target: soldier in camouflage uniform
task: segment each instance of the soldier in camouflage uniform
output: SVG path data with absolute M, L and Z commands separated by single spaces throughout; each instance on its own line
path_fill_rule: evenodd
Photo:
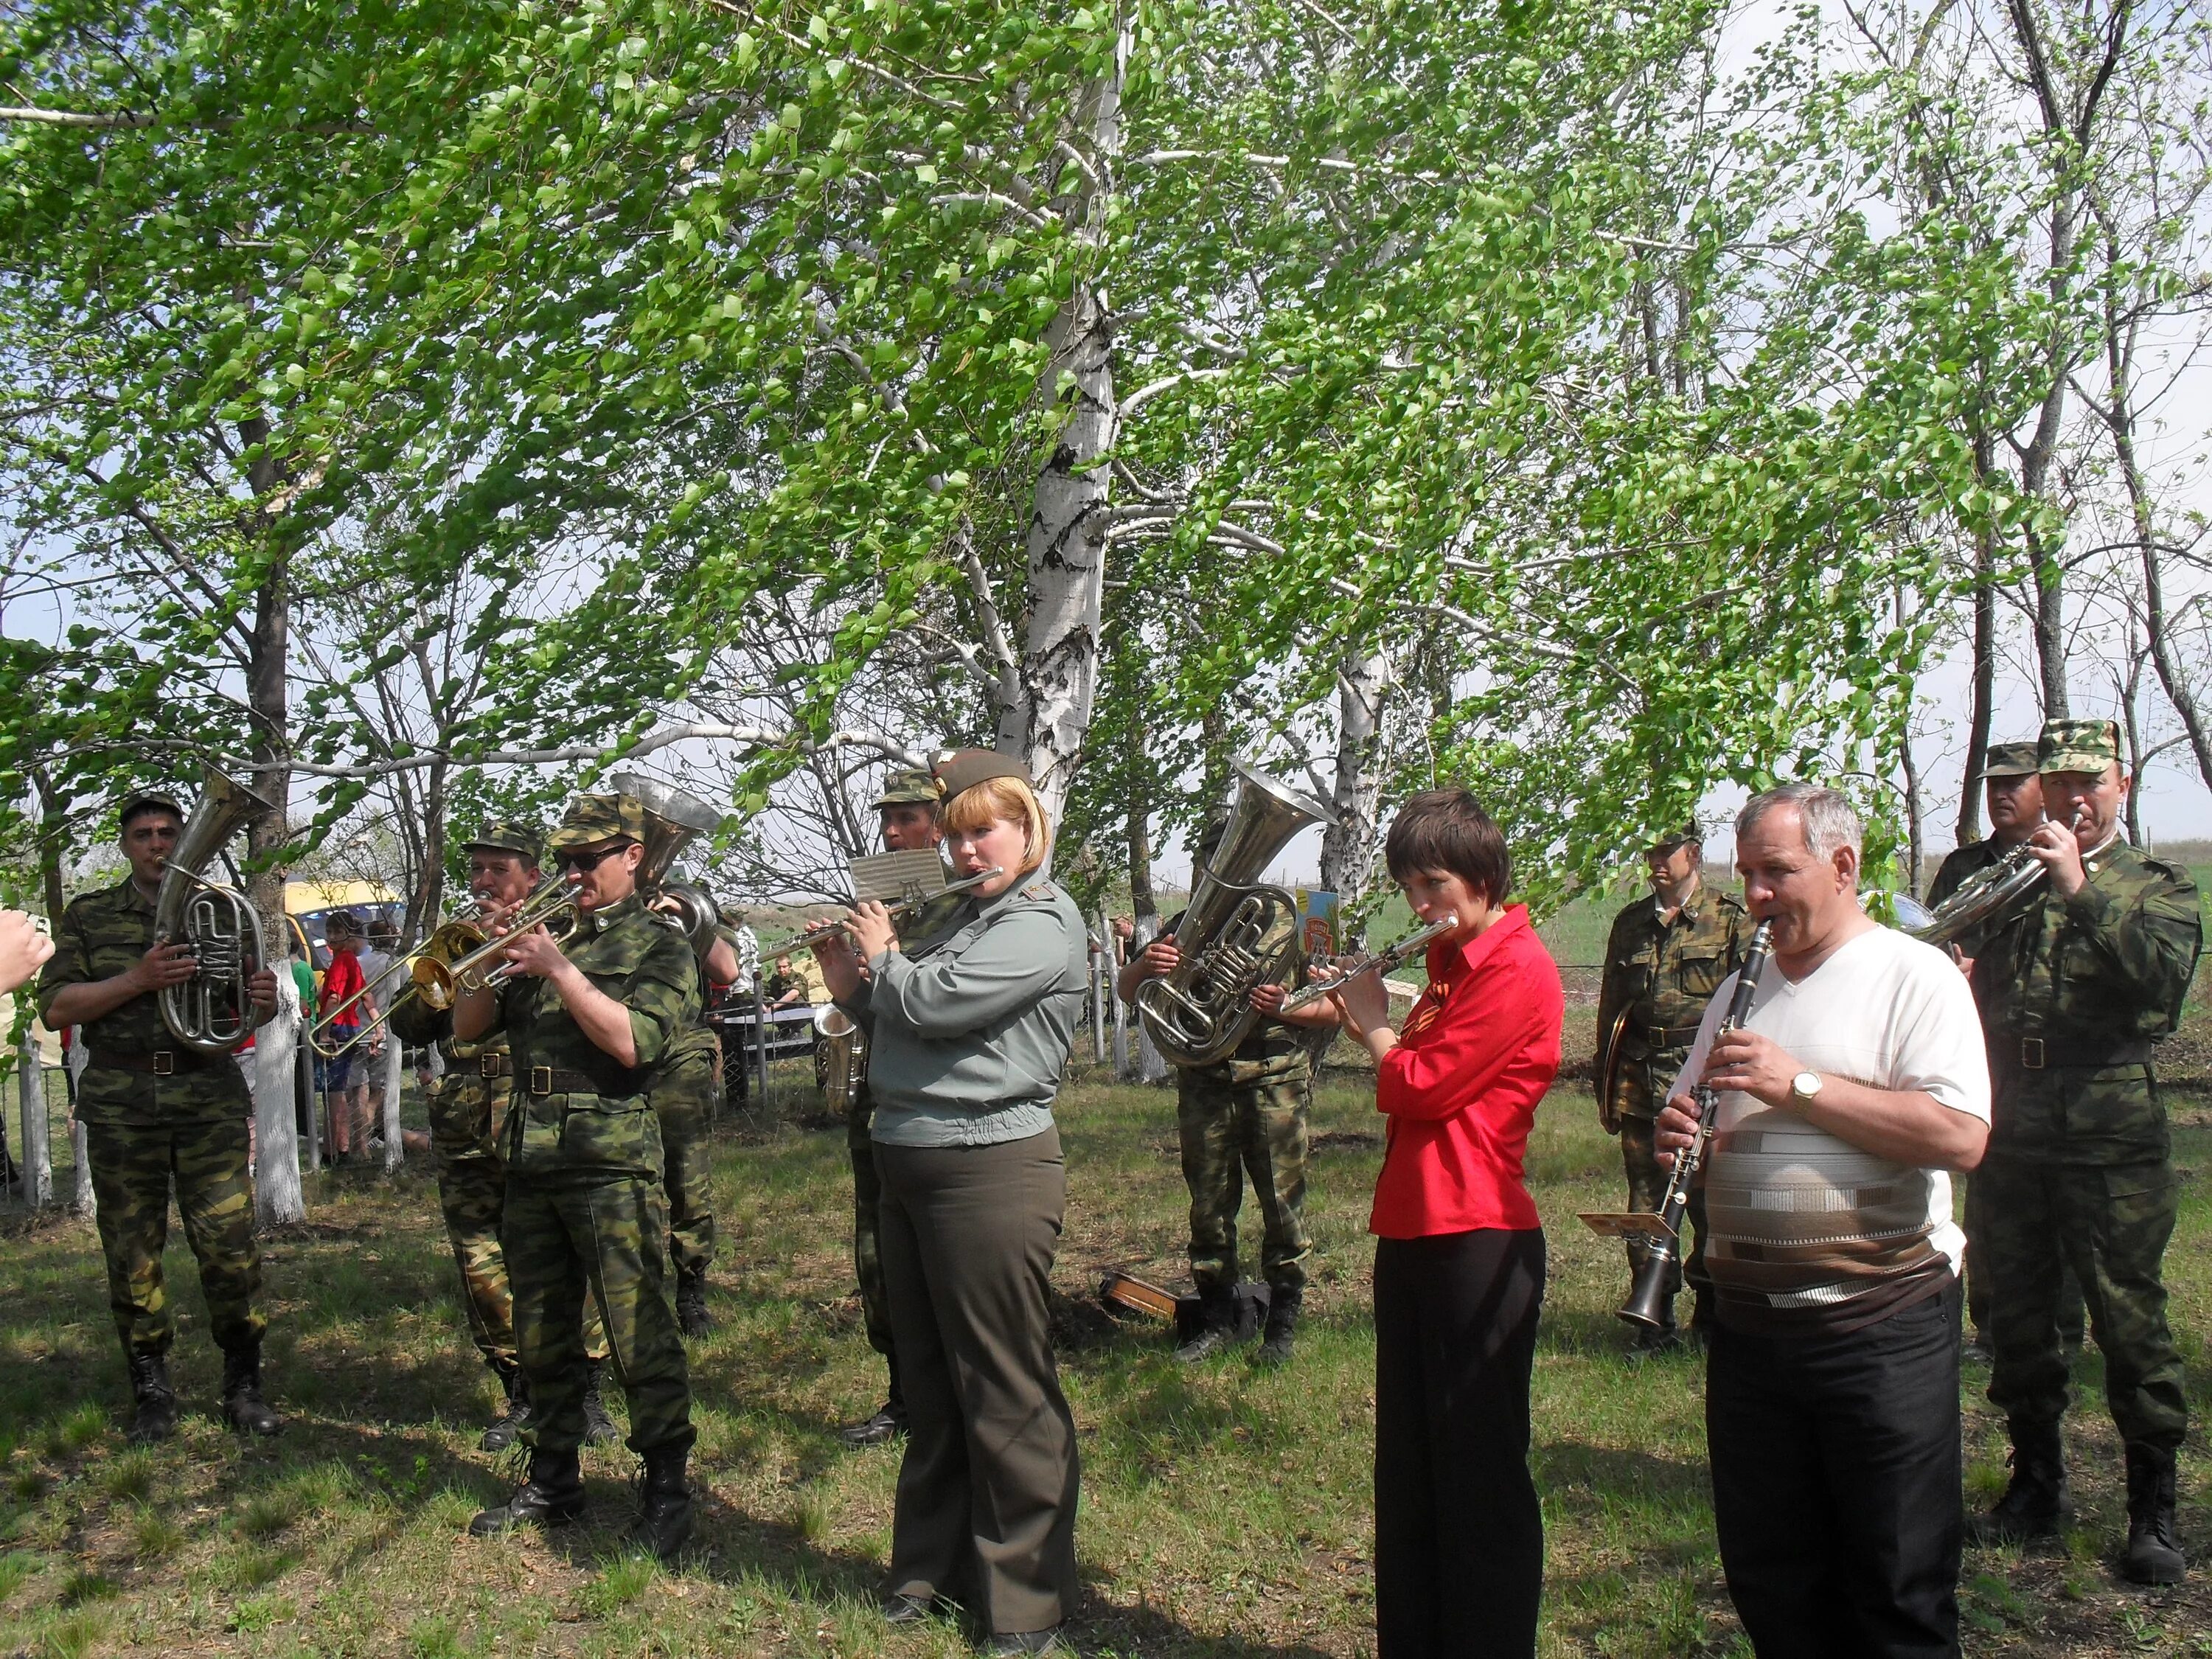
M 157 993 L 192 979 L 197 969 L 188 944 L 156 942 L 154 917 L 161 879 L 184 824 L 180 807 L 167 797 L 140 794 L 124 802 L 118 821 L 129 871 L 115 887 L 80 896 L 65 910 L 40 984 L 40 1013 L 52 1030 L 77 1024 L 88 1056 L 77 1097 L 76 1116 L 83 1126 L 113 1316 L 125 1350 L 135 1410 L 131 1438 L 142 1443 L 167 1438 L 177 1425 L 177 1399 L 165 1363 L 174 1334 L 162 1270 L 172 1183 L 224 1364 L 222 1398 L 224 1419 L 239 1431 L 274 1436 L 283 1423 L 261 1396 L 259 1363 L 265 1320 L 254 1304 L 261 1284 L 249 1164 L 251 1104 L 239 1066 L 228 1054 L 205 1055 L 179 1042 L 165 1025 Z M 275 974 L 264 966 L 250 980 L 254 1024 L 266 1020 L 276 1006 Z
M 676 1276 L 675 1311 L 682 1335 L 696 1338 L 710 1334 L 714 1325 L 705 1303 L 707 1277 L 714 1250 L 715 1227 L 711 1188 L 710 1132 L 714 1103 L 721 1086 L 721 1045 L 718 1030 L 705 1019 L 706 996 L 702 982 L 701 1015 L 677 1036 L 651 1086 L 651 1097 L 665 1148 L 663 1178 L 668 1208 L 667 1249 Z M 729 983 L 738 971 L 734 946 L 715 933 L 696 957 L 702 976 Z
M 1955 894 L 1967 879 L 1999 863 L 2028 839 L 2044 818 L 2038 742 L 2028 740 L 1992 744 L 1980 775 L 1991 828 L 1988 838 L 1957 848 L 1944 858 L 1923 900 L 1931 911 Z M 1982 1241 L 1988 1227 L 1972 1178 L 1963 1176 L 1962 1227 L 1966 1235 L 1965 1279 L 1967 1321 L 1972 1329 L 1967 1352 L 1987 1360 L 1991 1276 Z M 2078 1348 L 2083 1339 L 2085 1315 L 2081 1292 L 2069 1267 L 2062 1266 L 2059 1321 L 2062 1337 L 2069 1347 Z M 1980 941 L 1969 937 L 1954 947 L 1954 954 L 1970 961 Z M 1992 1079 L 1999 1075 L 1995 1054 L 1991 1055 Z
M 585 1433 L 580 1322 L 587 1297 L 599 1301 L 630 1414 L 629 1445 L 645 1462 L 639 1539 L 666 1559 L 690 1537 L 692 1506 L 684 1470 L 694 1434 L 684 1346 L 664 1291 L 666 1207 L 660 1185 L 665 1152 L 647 1091 L 675 1036 L 700 1017 L 699 971 L 690 945 L 647 910 L 635 883 L 644 836 L 643 807 L 632 795 L 591 794 L 578 797 L 550 842 L 582 914 L 574 931 L 559 941 L 542 928 L 509 936 L 507 956 L 515 972 L 502 986 L 461 992 L 454 1008 L 455 1036 L 471 1042 L 502 1030 L 512 1042 L 516 1090 L 506 1130 L 507 1183 L 501 1240 L 513 1287 L 515 1338 L 532 1392 L 530 1477 L 507 1504 L 482 1512 L 470 1524 L 477 1534 L 572 1520 L 585 1505 L 577 1452 Z
M 2154 1041 L 2176 1029 L 2202 944 L 2198 893 L 2185 870 L 2137 852 L 2118 836 L 2127 787 L 2117 728 L 2108 720 L 2053 720 L 2045 725 L 2039 752 L 2046 814 L 2029 843 L 2049 878 L 2021 909 L 1986 929 L 1972 965 L 1997 1073 L 1990 1149 L 1978 1170 L 1994 1277 L 1992 1402 L 2008 1413 L 2013 1451 L 2012 1480 L 2002 1499 L 1976 1527 L 1985 1542 L 2055 1534 L 2069 1507 L 2059 1424 L 2069 1402 L 2069 1373 L 2055 1322 L 2061 1261 L 2071 1261 L 2085 1295 L 2092 1333 L 2105 1361 L 2107 1403 L 2125 1449 L 2130 1531 L 2121 1571 L 2136 1583 L 2179 1583 L 2185 1565 L 2174 1528 L 2176 1452 L 2186 1429 L 2185 1377 L 2166 1321 L 2161 1260 L 2175 1220 L 2179 1194 L 2166 1116 L 2149 1060 Z
M 1277 1366 L 1291 1358 L 1302 1307 L 1310 1240 L 1302 1219 L 1308 1159 L 1313 1027 L 1336 1024 L 1334 1005 L 1323 1000 L 1290 1021 L 1276 1016 L 1289 988 L 1301 981 L 1305 966 L 1295 917 L 1279 916 L 1255 953 L 1264 956 L 1289 946 L 1279 980 L 1255 988 L 1250 1000 L 1265 1016 L 1228 1057 L 1208 1066 L 1177 1069 L 1177 1123 L 1182 1170 L 1190 1200 L 1188 1256 L 1200 1306 L 1199 1328 L 1176 1351 L 1177 1359 L 1194 1364 L 1232 1346 L 1237 1340 L 1237 1218 L 1247 1172 L 1263 1222 L 1261 1267 L 1271 1297 L 1257 1362 Z M 1173 936 L 1179 915 L 1121 972 L 1116 989 L 1128 1001 L 1146 980 L 1174 973 L 1182 956 Z M 1227 823 L 1218 817 L 1207 823 L 1193 848 L 1200 864 L 1213 854 Z
M 1655 1158 L 1654 1123 L 1668 1089 L 1685 1065 L 1707 1004 L 1720 984 L 1740 966 L 1752 927 L 1743 904 L 1732 895 L 1707 888 L 1702 882 L 1702 832 L 1694 823 L 1680 834 L 1653 844 L 1644 855 L 1654 896 L 1626 905 L 1613 920 L 1606 950 L 1597 1015 L 1598 1046 L 1595 1066 L 1601 1122 L 1620 1136 L 1631 1211 L 1648 1214 L 1658 1212 L 1669 1176 Z M 1711 1322 L 1712 1291 L 1705 1269 L 1705 1195 L 1699 1188 L 1692 1191 L 1685 1227 L 1697 1236 L 1685 1264 L 1693 1297 L 1692 1330 L 1701 1334 Z M 1638 1347 L 1666 1348 L 1677 1342 L 1672 1312 L 1685 1269 L 1670 1269 L 1662 1309 L 1667 1324 L 1637 1334 Z M 1632 1278 L 1643 1268 L 1649 1246 L 1635 1238 L 1626 1244 Z
M 514 1443 L 527 1419 L 528 1390 L 516 1349 L 512 1321 L 513 1295 L 500 1240 L 507 1178 L 500 1145 L 514 1086 L 511 1055 L 503 1034 L 466 1043 L 453 1036 L 451 1010 L 434 1010 L 418 996 L 398 1001 L 389 1019 L 392 1030 L 407 1044 L 440 1046 L 446 1070 L 428 1097 L 433 1157 L 438 1176 L 441 1208 L 461 1279 L 472 1336 L 487 1364 L 501 1382 L 507 1403 L 479 1441 L 482 1450 L 497 1452 Z M 526 900 L 538 887 L 541 835 L 537 824 L 494 820 L 465 845 L 472 898 L 505 910 Z M 611 1443 L 618 1436 L 601 1402 L 599 1377 L 609 1352 L 596 1304 L 587 1304 L 584 1315 L 586 1380 L 587 1443 Z
M 854 1082 L 847 1111 L 847 1138 L 854 1188 L 854 1260 L 868 1342 L 887 1364 L 888 1384 L 884 1403 L 869 1417 L 839 1429 L 839 1438 L 856 1449 L 885 1443 L 906 1431 L 907 1416 L 891 1332 L 890 1310 L 880 1255 L 878 1216 L 880 1187 L 875 1167 L 872 1135 L 875 1106 L 863 1068 Z M 891 772 L 875 805 L 884 848 L 892 852 L 938 848 L 943 838 L 937 815 L 941 791 L 936 776 L 925 769 Z M 894 922 L 902 945 L 911 945 L 941 930 L 959 909 L 962 895 L 943 896 Z

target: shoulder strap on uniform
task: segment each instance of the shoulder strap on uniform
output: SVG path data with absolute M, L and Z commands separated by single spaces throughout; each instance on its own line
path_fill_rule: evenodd
M 1046 878 L 1037 880 L 1020 889 L 1018 896 L 1024 899 L 1034 902 L 1046 902 L 1058 896 L 1060 890 L 1051 880 Z

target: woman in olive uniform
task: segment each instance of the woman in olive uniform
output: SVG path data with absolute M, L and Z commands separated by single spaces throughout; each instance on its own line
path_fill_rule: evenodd
M 1073 900 L 1038 872 L 1050 849 L 1050 828 L 1020 763 L 989 751 L 965 750 L 939 764 L 946 841 L 957 875 L 1002 872 L 970 891 L 940 930 L 902 945 L 883 905 L 866 902 L 853 914 L 848 937 L 821 949 L 824 974 L 838 1003 L 868 1025 L 881 1254 L 910 1426 L 897 1487 L 886 1618 L 897 1624 L 926 1618 L 940 1601 L 966 1607 L 985 1625 L 998 1655 L 1053 1651 L 1076 1590 L 1073 1535 L 1079 1471 L 1072 1417 L 1059 1386 L 1048 1328 L 1047 1291 L 1065 1203 L 1065 1169 L 1052 1109 L 1087 985 L 1085 924 Z

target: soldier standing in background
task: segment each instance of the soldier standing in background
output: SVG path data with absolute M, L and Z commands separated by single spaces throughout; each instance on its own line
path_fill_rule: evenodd
M 1702 879 L 1702 830 L 1693 820 L 1680 834 L 1653 843 L 1644 854 L 1654 897 L 1632 902 L 1620 911 L 1609 930 L 1597 1014 L 1598 1045 L 1595 1063 L 1600 1116 L 1608 1132 L 1620 1133 L 1631 1211 L 1651 1214 L 1658 1210 L 1668 1180 L 1655 1157 L 1654 1121 L 1694 1041 L 1707 1004 L 1720 984 L 1740 967 L 1751 928 L 1744 906 L 1734 895 L 1707 888 Z M 1690 1195 L 1686 1224 L 1697 1236 L 1685 1265 L 1694 1299 L 1691 1330 L 1700 1337 L 1711 1328 L 1712 1291 L 1705 1267 L 1705 1197 L 1700 1187 Z M 1666 1326 L 1638 1334 L 1638 1347 L 1656 1350 L 1677 1344 L 1672 1306 L 1685 1274 L 1678 1267 L 1667 1285 Z M 1632 1283 L 1649 1247 L 1633 1237 L 1626 1244 Z
M 1944 857 L 1923 901 L 1931 910 L 1954 895 L 1968 878 L 1997 864 L 2027 842 L 2045 819 L 2037 741 L 2027 740 L 1992 744 L 1981 775 L 1990 830 L 1988 838 L 1958 848 Z M 1964 1176 L 1963 1228 L 1966 1239 L 1965 1273 L 1969 1353 L 1986 1361 L 1990 1357 L 1986 1335 L 1991 1297 L 1990 1267 L 1982 1243 L 1986 1229 L 1972 1176 Z M 2081 1291 L 2069 1267 L 2063 1267 L 2058 1318 L 2063 1339 L 2070 1348 L 2079 1348 L 2083 1337 L 2085 1316 Z M 1979 945 L 1979 938 L 1968 938 L 1954 947 L 1954 955 L 1970 963 Z M 2001 1074 L 1993 1052 L 1990 1066 L 1993 1081 Z
M 121 846 L 131 868 L 114 887 L 80 896 L 66 908 L 40 984 L 40 1013 L 51 1030 L 77 1024 L 88 1054 L 77 1098 L 76 1116 L 84 1127 L 112 1308 L 126 1358 L 135 1413 L 129 1436 L 141 1443 L 167 1438 L 177 1426 L 177 1398 L 165 1364 L 175 1333 L 162 1273 L 172 1183 L 224 1364 L 222 1397 L 223 1419 L 239 1432 L 274 1436 L 283 1425 L 261 1396 L 260 1355 L 266 1320 L 254 1304 L 261 1285 L 250 1165 L 250 1103 L 239 1068 L 228 1054 L 204 1054 L 176 1041 L 161 1017 L 158 992 L 189 981 L 198 970 L 190 944 L 155 940 L 155 905 L 163 874 L 185 822 L 181 807 L 167 796 L 138 793 L 124 801 L 118 817 Z M 265 1022 L 276 1007 L 275 974 L 264 965 L 249 981 L 253 1023 Z
M 1263 1223 L 1261 1270 L 1271 1296 L 1257 1361 L 1276 1366 L 1291 1358 L 1302 1308 L 1310 1238 L 1304 1224 L 1313 1049 L 1310 1029 L 1338 1023 L 1334 1003 L 1323 1000 L 1288 1020 L 1277 1016 L 1288 989 L 1303 979 L 1304 962 L 1295 917 L 1279 917 L 1254 952 L 1263 957 L 1290 946 L 1279 981 L 1254 988 L 1250 1001 L 1264 1016 L 1229 1057 L 1209 1066 L 1177 1069 L 1177 1117 L 1182 1166 L 1190 1199 L 1189 1262 L 1200 1304 L 1200 1328 L 1176 1351 L 1177 1359 L 1194 1364 L 1228 1348 L 1237 1341 L 1237 1216 L 1248 1171 Z M 1172 975 L 1182 958 L 1173 937 L 1180 915 L 1120 973 L 1116 991 L 1129 1001 L 1146 979 Z M 1208 822 L 1193 847 L 1200 865 L 1212 856 L 1227 827 L 1225 817 Z
M 550 842 L 580 910 L 575 927 L 559 940 L 543 927 L 506 936 L 512 975 L 497 987 L 461 990 L 453 1013 L 455 1036 L 472 1042 L 504 1030 L 513 1042 L 517 1093 L 506 1133 L 507 1184 L 501 1239 L 514 1293 L 514 1333 L 532 1395 L 530 1475 L 507 1504 L 478 1513 L 469 1529 L 480 1535 L 573 1520 L 585 1507 L 578 1450 L 585 1435 L 580 1322 L 586 1299 L 597 1296 L 630 1410 L 629 1445 L 645 1462 L 638 1540 L 666 1560 L 690 1538 L 692 1509 L 685 1468 L 695 1436 L 684 1346 L 664 1292 L 666 1209 L 660 1186 L 664 1152 L 647 1087 L 678 1033 L 699 1019 L 699 972 L 689 944 L 646 911 L 635 879 L 643 854 L 644 809 L 633 795 L 580 795 Z
M 842 1443 L 856 1449 L 885 1443 L 906 1431 L 907 1416 L 891 1332 L 890 1303 L 880 1257 L 878 1214 L 880 1193 L 871 1137 L 875 1106 L 864 1071 L 853 1087 L 848 1115 L 848 1144 L 854 1184 L 854 1260 L 869 1344 L 886 1362 L 888 1383 L 885 1402 L 869 1417 L 837 1431 Z M 936 817 L 942 790 L 934 775 L 923 769 L 891 772 L 875 805 L 884 848 L 891 852 L 938 848 L 944 834 Z M 894 922 L 902 944 L 915 943 L 939 931 L 960 908 L 961 895 L 944 896 Z
M 717 930 L 695 954 L 702 979 L 700 1016 L 677 1036 L 651 1085 L 651 1100 L 659 1124 L 665 1154 L 663 1177 L 668 1207 L 667 1250 L 676 1274 L 675 1313 L 681 1334 L 702 1339 L 714 1329 L 704 1297 L 716 1236 L 711 1185 L 710 1128 L 714 1100 L 721 1085 L 721 1046 L 719 1030 L 704 1018 L 711 983 L 732 983 L 740 969 L 735 946 Z
M 501 1144 L 514 1085 L 513 1060 L 504 1033 L 471 1042 L 454 1038 L 451 1010 L 433 1010 L 421 997 L 410 997 L 395 1006 L 389 1021 L 397 1037 L 413 1045 L 439 1044 L 446 1061 L 445 1074 L 428 1096 L 433 1156 L 437 1172 L 441 1207 L 460 1276 L 472 1335 L 485 1362 L 500 1381 L 507 1403 L 478 1442 L 484 1451 L 501 1452 L 515 1443 L 528 1417 L 528 1389 L 518 1355 L 513 1326 L 513 1295 L 500 1237 L 507 1183 Z M 542 836 L 537 825 L 519 821 L 489 821 L 463 848 L 469 868 L 469 893 L 495 918 L 509 914 L 538 889 Z M 600 1377 L 609 1351 L 595 1302 L 585 1309 L 586 1444 L 611 1443 L 618 1436 L 601 1402 Z
M 2108 1407 L 2124 1446 L 2130 1529 L 2121 1571 L 2135 1583 L 2178 1583 L 2186 1566 L 2175 1530 L 2176 1457 L 2187 1423 L 2185 1369 L 2168 1328 L 2161 1264 L 2179 1199 L 2166 1115 L 2150 1061 L 2154 1042 L 2176 1030 L 2202 945 L 2198 893 L 2185 871 L 2140 853 L 2118 837 L 2128 787 L 2117 726 L 2107 720 L 2053 720 L 2045 724 L 2039 751 L 2046 820 L 2028 842 L 2048 878 L 2016 913 L 1986 929 L 1972 968 L 1997 1076 L 1996 1115 L 1987 1154 L 1977 1172 L 1994 1279 L 1990 1401 L 2007 1413 L 2013 1451 L 2009 1488 L 1976 1529 L 1983 1541 L 2016 1541 L 2057 1534 L 2069 1509 L 2060 1423 L 2069 1403 L 2069 1370 L 2056 1325 L 2061 1261 L 2071 1261 L 2085 1296 L 2091 1329 L 2104 1359 Z

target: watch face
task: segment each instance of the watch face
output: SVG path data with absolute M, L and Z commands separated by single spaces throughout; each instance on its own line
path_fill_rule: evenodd
M 1796 1074 L 1792 1081 L 1792 1093 L 1801 1097 L 1810 1098 L 1820 1092 L 1821 1080 L 1818 1074 L 1809 1070 Z

